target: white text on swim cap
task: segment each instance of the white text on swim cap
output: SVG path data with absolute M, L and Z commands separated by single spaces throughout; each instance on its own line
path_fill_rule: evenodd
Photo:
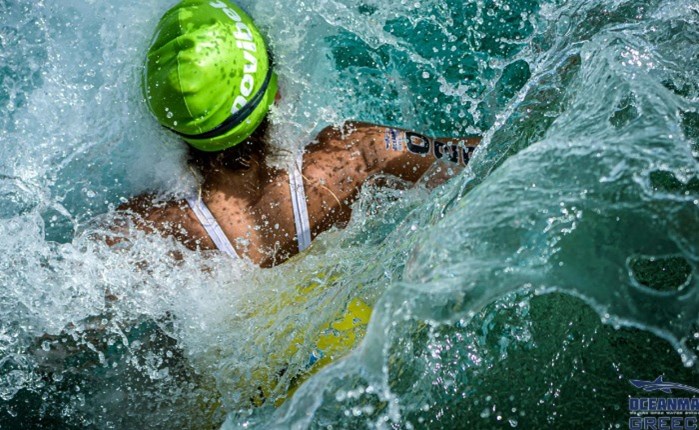
M 251 30 L 247 24 L 242 21 L 242 17 L 225 3 L 219 0 L 215 2 L 211 2 L 210 6 L 222 10 L 225 15 L 236 22 L 236 31 L 232 34 L 236 39 L 236 45 L 243 50 L 243 55 L 248 64 L 245 64 L 243 70 L 244 74 L 240 84 L 240 94 L 235 99 L 231 108 L 231 113 L 235 113 L 246 105 L 248 101 L 247 97 L 251 96 L 255 83 L 253 74 L 257 72 L 257 58 L 251 53 L 256 51 L 256 45 L 253 41 L 253 35 Z

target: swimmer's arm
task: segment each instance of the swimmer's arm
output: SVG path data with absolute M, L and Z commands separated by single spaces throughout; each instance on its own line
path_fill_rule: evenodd
M 351 123 L 344 126 L 347 130 L 347 137 L 353 141 L 353 147 L 361 151 L 366 163 L 365 169 L 367 175 L 380 173 L 392 175 L 411 182 L 417 182 L 433 166 L 436 161 L 442 161 L 451 175 L 458 173 L 468 163 L 475 148 L 480 142 L 480 136 L 472 136 L 460 138 L 432 138 L 416 132 L 393 127 L 387 127 L 361 123 Z M 353 134 L 358 137 L 352 139 Z
M 443 169 L 438 180 L 445 179 L 459 172 L 458 166 L 468 163 L 473 149 L 480 141 L 480 137 L 471 137 L 460 139 L 433 139 L 400 129 L 363 123 L 347 123 L 340 127 L 328 127 L 318 135 L 314 143 L 308 146 L 304 158 L 304 180 L 312 228 L 312 237 L 334 225 L 342 226 L 349 220 L 351 213 L 351 205 L 365 181 L 373 175 L 382 174 L 392 175 L 413 183 L 417 182 L 434 165 L 437 159 L 434 154 L 440 154 L 441 159 L 458 161 L 443 163 L 455 166 L 453 169 Z M 392 138 L 395 134 L 403 145 L 393 144 Z M 424 149 L 416 148 L 420 138 L 424 140 Z M 408 138 L 412 138 L 411 145 L 406 144 Z

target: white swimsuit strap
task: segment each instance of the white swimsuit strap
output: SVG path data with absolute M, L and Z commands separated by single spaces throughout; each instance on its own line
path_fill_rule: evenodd
M 293 166 L 288 172 L 289 176 L 292 204 L 294 216 L 299 251 L 303 251 L 311 245 L 311 231 L 302 174 L 303 160 L 303 152 L 301 152 Z
M 218 249 L 235 259 L 240 259 L 226 235 L 224 233 L 221 227 L 209 210 L 207 206 L 199 196 L 187 196 L 186 200 L 192 210 Z

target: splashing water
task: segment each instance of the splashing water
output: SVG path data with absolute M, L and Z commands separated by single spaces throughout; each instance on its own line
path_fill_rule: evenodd
M 157 19 L 173 2 L 161 0 L 138 2 L 0 0 L 0 428 L 177 428 L 244 427 L 377 428 L 534 427 L 609 428 L 628 424 L 627 396 L 640 395 L 627 380 L 664 378 L 697 387 L 699 342 L 697 270 L 699 262 L 699 79 L 699 2 L 660 0 L 539 1 L 402 1 L 241 2 L 267 34 L 280 74 L 283 100 L 272 112 L 274 144 L 289 151 L 306 144 L 322 126 L 352 119 L 397 125 L 437 135 L 485 134 L 467 172 L 434 191 L 406 187 L 389 177 L 363 188 L 348 229 L 324 233 L 308 252 L 270 271 L 235 265 L 217 254 L 193 254 L 170 240 L 136 234 L 127 248 L 115 250 L 94 239 L 120 217 L 114 208 L 136 194 L 152 191 L 167 199 L 192 189 L 196 182 L 184 164 L 185 147 L 153 122 L 143 104 L 139 85 L 143 56 Z M 375 309 L 364 338 L 349 355 L 318 371 L 309 364 L 319 334 L 356 298 Z M 169 258 L 172 251 L 186 255 L 181 263 Z

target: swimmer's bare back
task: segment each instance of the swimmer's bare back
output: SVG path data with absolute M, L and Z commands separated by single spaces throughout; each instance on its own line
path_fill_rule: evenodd
M 439 159 L 454 163 L 455 170 L 467 163 L 474 148 L 481 140 L 477 137 L 458 139 L 433 139 L 405 130 L 362 123 L 347 123 L 340 127 L 329 127 L 320 132 L 314 142 L 305 148 L 302 174 L 308 209 L 312 238 L 334 226 L 344 227 L 351 215 L 351 205 L 366 179 L 375 174 L 389 174 L 414 183 Z M 270 167 L 264 162 L 251 163 L 249 168 L 240 170 L 221 170 L 206 173 L 200 196 L 222 228 L 238 254 L 263 267 L 279 264 L 298 252 L 288 172 Z M 156 205 L 150 196 L 141 196 L 124 205 L 120 209 L 132 212 L 138 228 L 176 238 L 191 250 L 215 250 L 215 245 L 185 201 L 173 201 Z

